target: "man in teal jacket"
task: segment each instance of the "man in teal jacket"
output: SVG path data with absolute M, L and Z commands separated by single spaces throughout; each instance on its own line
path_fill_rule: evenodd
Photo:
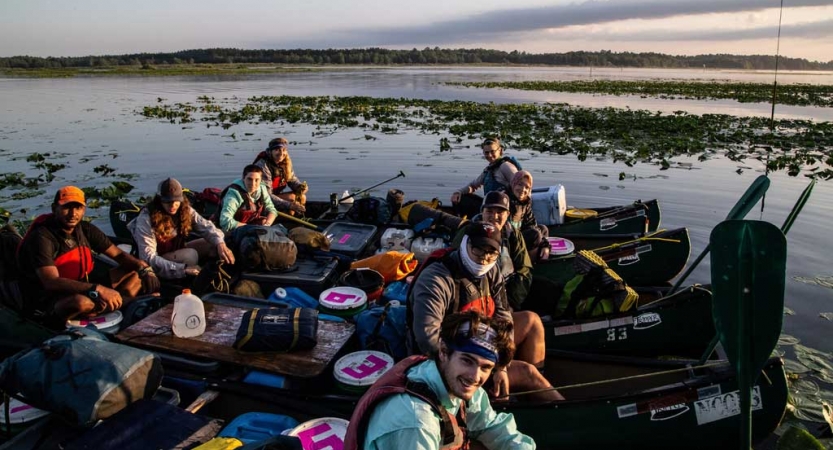
M 403 372 L 406 378 L 402 383 L 407 392 L 380 396 L 374 389 L 386 384 L 377 382 L 361 400 L 350 422 L 345 449 L 354 447 L 364 449 L 404 449 L 433 450 L 463 448 L 512 449 L 535 449 L 534 440 L 518 431 L 512 414 L 496 413 L 491 407 L 488 396 L 482 387 L 494 370 L 504 370 L 514 354 L 511 323 L 503 320 L 485 318 L 471 311 L 447 316 L 443 321 L 440 336 L 440 351 L 434 359 L 405 359 L 390 370 Z M 448 418 L 454 432 L 445 434 L 454 438 L 444 442 L 443 423 L 438 413 Z

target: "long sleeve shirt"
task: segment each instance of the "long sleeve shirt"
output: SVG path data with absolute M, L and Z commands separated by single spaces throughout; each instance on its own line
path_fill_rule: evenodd
M 150 215 L 148 208 L 143 208 L 138 216 L 130 222 L 127 226 L 137 244 L 139 258 L 147 262 L 161 278 L 185 278 L 186 265 L 165 259 L 157 253 L 157 240 L 151 224 Z M 190 207 L 192 224 L 192 232 L 205 239 L 215 246 L 223 242 L 224 234 L 209 221 L 198 214 L 194 209 Z
M 410 449 L 417 450 L 438 450 L 442 444 L 440 419 L 427 402 L 407 394 L 397 394 L 382 401 L 374 410 L 370 418 L 364 445 L 365 450 Z M 492 408 L 486 393 L 481 387 L 467 404 L 467 422 L 469 438 L 478 441 L 489 449 L 505 449 L 534 450 L 536 446 L 534 440 L 518 430 L 513 415 L 504 413 L 496 413 Z M 406 377 L 412 381 L 425 383 L 435 393 L 441 404 L 452 416 L 456 415 L 463 401 L 449 395 L 436 364 L 433 360 L 428 360 L 410 369 Z
M 282 192 L 275 192 L 271 189 L 273 177 L 280 175 L 273 173 L 274 169 L 272 165 L 268 163 L 266 159 L 260 158 L 254 163 L 263 169 L 262 179 L 262 184 L 267 186 L 270 196 L 275 207 L 282 210 L 289 210 L 292 203 L 278 196 Z M 294 173 L 291 179 L 286 180 L 288 189 L 294 192 L 300 189 L 303 184 Z
M 222 200 L 221 210 L 219 217 L 219 223 L 221 230 L 225 233 L 229 233 L 241 225 L 234 217 L 237 212 L 243 205 L 246 200 L 240 192 L 235 189 L 229 188 Z M 252 201 L 256 204 L 263 198 L 264 209 L 262 213 L 265 216 L 271 214 L 277 215 L 277 211 L 269 194 L 269 190 L 265 185 L 261 184 L 256 192 L 251 197 Z M 242 180 L 238 179 L 233 183 L 246 190 L 245 186 Z

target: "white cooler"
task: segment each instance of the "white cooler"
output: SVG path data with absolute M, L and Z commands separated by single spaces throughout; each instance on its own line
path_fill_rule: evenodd
M 533 188 L 531 195 L 533 213 L 538 224 L 547 225 L 558 225 L 563 224 L 567 206 L 565 189 L 563 185 L 557 184 L 558 185 L 540 188 Z

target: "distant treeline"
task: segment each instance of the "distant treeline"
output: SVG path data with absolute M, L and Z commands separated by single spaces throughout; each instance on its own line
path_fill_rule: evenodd
M 170 53 L 152 53 L 75 57 L 40 57 L 20 56 L 0 58 L 0 68 L 42 68 L 101 67 L 131 65 L 150 67 L 154 65 L 175 64 L 272 64 L 343 64 L 366 65 L 453 64 L 526 64 L 563 66 L 688 68 L 703 68 L 771 70 L 775 68 L 775 57 L 771 55 L 737 55 L 723 54 L 688 56 L 677 56 L 654 53 L 613 52 L 609 51 L 589 52 L 546 53 L 540 54 L 514 51 L 510 52 L 484 49 L 445 49 L 427 47 L 421 50 L 391 50 L 378 48 L 313 50 L 309 49 L 285 50 L 248 50 L 224 48 L 189 50 Z M 833 61 L 819 62 L 781 56 L 778 68 L 786 70 L 833 70 Z

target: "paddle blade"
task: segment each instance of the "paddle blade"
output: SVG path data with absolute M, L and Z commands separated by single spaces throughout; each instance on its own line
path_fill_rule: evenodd
M 804 190 L 789 214 L 781 228 L 781 231 L 786 235 L 790 228 L 808 200 L 816 182 L 814 178 L 809 185 Z
M 786 241 L 782 232 L 774 225 L 767 222 L 734 220 L 721 222 L 711 233 L 711 273 L 713 292 L 713 317 L 720 341 L 724 347 L 730 361 L 740 373 L 748 374 L 754 382 L 776 345 L 782 328 L 786 258 Z
M 743 219 L 746 215 L 763 196 L 768 189 L 770 184 L 770 179 L 765 175 L 760 175 L 747 190 L 731 210 L 727 216 L 727 220 L 738 220 Z

